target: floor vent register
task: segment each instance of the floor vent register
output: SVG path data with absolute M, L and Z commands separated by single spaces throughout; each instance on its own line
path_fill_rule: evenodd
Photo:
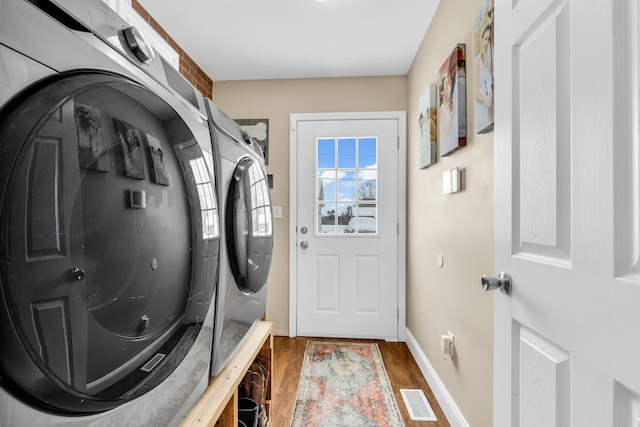
M 412 420 L 423 421 L 436 421 L 437 419 L 422 390 L 416 389 L 401 389 L 400 391 L 408 411 Z

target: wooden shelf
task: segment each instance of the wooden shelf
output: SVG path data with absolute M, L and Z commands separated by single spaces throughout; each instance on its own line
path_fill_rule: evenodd
M 266 389 L 266 397 L 265 404 L 269 416 L 271 401 L 271 381 L 273 370 L 273 323 L 263 321 L 255 324 L 247 337 L 235 355 L 217 376 L 211 380 L 204 394 L 185 417 L 180 425 L 182 427 L 203 426 L 238 427 L 238 387 L 250 366 L 257 359 L 268 369 L 270 373 Z

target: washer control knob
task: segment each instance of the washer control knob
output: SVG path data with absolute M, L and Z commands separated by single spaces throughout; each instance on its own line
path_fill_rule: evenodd
M 150 44 L 146 40 L 142 33 L 134 26 L 123 28 L 123 35 L 128 47 L 131 51 L 142 63 L 147 64 L 155 59 L 155 54 Z

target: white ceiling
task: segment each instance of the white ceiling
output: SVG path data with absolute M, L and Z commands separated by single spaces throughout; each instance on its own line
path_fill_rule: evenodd
M 261 79 L 402 75 L 407 74 L 440 0 L 192 0 L 186 1 L 164 0 L 137 0 L 195 62 L 215 81 Z

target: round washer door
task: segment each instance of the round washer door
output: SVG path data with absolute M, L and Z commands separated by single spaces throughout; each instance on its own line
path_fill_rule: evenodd
M 266 176 L 261 165 L 251 158 L 247 157 L 241 160 L 236 167 L 230 184 L 226 210 L 228 219 L 226 222 L 230 263 L 237 285 L 241 291 L 247 294 L 252 294 L 259 291 L 265 286 L 270 269 L 273 247 L 273 232 L 271 204 Z
M 219 233 L 211 155 L 201 149 L 189 126 L 169 104 L 145 88 L 126 79 L 104 74 L 69 75 L 37 86 L 1 112 L 7 118 L 0 123 L 0 235 L 1 249 L 0 366 L 3 386 L 35 404 L 66 413 L 89 413 L 107 410 L 139 396 L 162 382 L 187 354 L 210 307 L 217 276 Z

